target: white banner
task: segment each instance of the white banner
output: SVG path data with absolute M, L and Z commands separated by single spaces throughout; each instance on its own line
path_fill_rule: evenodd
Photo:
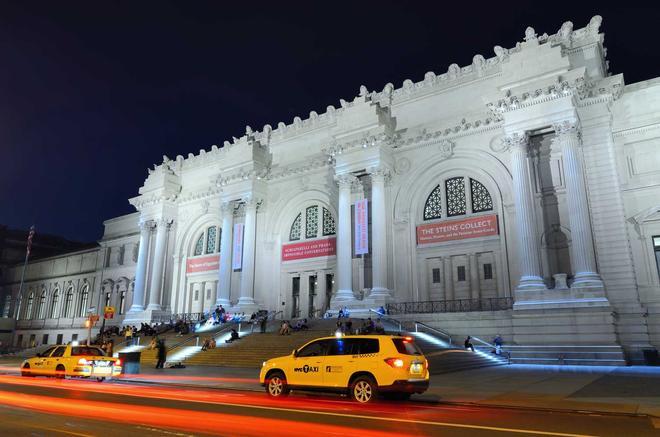
M 232 270 L 238 270 L 242 268 L 243 239 L 244 229 L 244 224 L 240 223 L 234 225 L 232 260 Z
M 368 254 L 368 200 L 366 199 L 356 201 L 354 210 L 355 242 L 355 254 L 359 255 Z

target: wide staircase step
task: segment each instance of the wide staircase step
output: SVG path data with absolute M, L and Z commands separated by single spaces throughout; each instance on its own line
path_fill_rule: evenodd
M 624 352 L 620 346 L 600 345 L 564 345 L 547 346 L 531 345 L 527 346 L 523 345 L 508 346 L 504 348 L 510 355 L 510 359 L 511 363 L 520 364 L 538 364 L 583 365 L 625 366 L 626 362 Z

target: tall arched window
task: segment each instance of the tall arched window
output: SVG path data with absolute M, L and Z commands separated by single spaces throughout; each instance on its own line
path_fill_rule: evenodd
M 59 298 L 59 289 L 56 289 L 53 293 L 51 300 L 51 305 L 50 318 L 53 319 L 57 317 L 57 310 Z
M 423 220 L 431 220 L 466 215 L 488 211 L 492 211 L 494 209 L 491 195 L 483 184 L 476 180 L 471 178 L 461 176 L 446 179 L 439 184 L 432 190 L 427 199 L 424 207 L 423 216 Z M 469 190 L 466 188 L 469 183 Z
M 11 294 L 7 294 L 5 297 L 4 302 L 2 317 L 7 318 L 10 316 L 11 300 Z
M 22 317 L 21 316 L 22 298 L 23 297 L 19 295 L 16 300 L 16 306 L 14 314 L 14 315 L 17 321 L 18 320 Z
M 62 314 L 62 317 L 66 318 L 71 317 L 70 313 L 72 308 L 73 297 L 74 291 L 72 286 L 70 286 L 67 290 L 63 304 Z
M 124 314 L 125 310 L 125 306 L 126 294 L 127 291 L 128 290 L 124 289 L 120 291 L 119 298 L 119 303 L 118 314 Z
M 193 256 L 197 256 L 205 254 L 209 254 L 218 253 L 220 250 L 220 241 L 222 230 L 219 226 L 209 226 L 197 239 L 193 252 Z
M 80 297 L 78 311 L 77 313 L 78 317 L 86 317 L 89 295 L 89 287 L 86 283 L 82 289 L 80 293 Z
M 314 205 L 305 208 L 304 213 L 300 212 L 294 220 L 291 226 L 289 234 L 289 241 L 295 241 L 303 239 L 311 239 L 326 236 L 335 235 L 336 231 L 335 221 L 330 211 L 326 208 L 319 205 Z M 321 223 L 318 222 L 321 217 Z
M 33 312 L 34 296 L 34 292 L 30 292 L 27 302 L 25 314 L 25 319 L 30 319 L 33 317 L 32 310 Z
M 42 289 L 42 290 L 39 301 L 38 314 L 37 318 L 39 319 L 43 319 L 46 317 L 46 313 L 47 301 L 46 303 L 47 294 L 46 289 Z

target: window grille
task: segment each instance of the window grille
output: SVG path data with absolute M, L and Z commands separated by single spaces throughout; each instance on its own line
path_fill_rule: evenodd
M 291 227 L 290 231 L 289 240 L 291 241 L 300 240 L 301 236 L 301 229 L 302 213 L 300 213 L 295 219 Z
M 207 231 L 207 235 L 206 254 L 210 254 L 215 252 L 216 251 L 216 247 L 217 227 L 215 226 L 210 226 Z
M 451 217 L 452 216 L 462 215 L 466 214 L 466 203 L 465 182 L 463 177 L 456 177 L 445 180 L 445 187 L 447 202 L 447 216 Z
M 330 212 L 327 208 L 323 207 L 323 235 L 326 236 L 331 235 L 335 235 L 336 231 L 336 226 L 335 221 Z
M 204 239 L 204 234 L 202 234 L 198 239 L 196 244 L 194 252 L 194 256 L 197 256 L 202 254 L 203 253 Z
M 313 206 L 306 208 L 306 230 L 305 234 L 306 238 L 315 238 L 318 233 L 318 206 Z
M 483 184 L 473 179 L 470 179 L 471 194 L 472 202 L 472 212 L 477 212 L 488 211 L 493 210 L 493 204 L 492 199 L 488 191 Z
M 465 266 L 458 266 L 457 269 L 457 282 L 462 282 L 466 281 L 466 271 Z
M 428 197 L 425 204 L 424 213 L 424 220 L 429 220 L 441 218 L 442 209 L 441 188 L 439 184 L 431 193 Z

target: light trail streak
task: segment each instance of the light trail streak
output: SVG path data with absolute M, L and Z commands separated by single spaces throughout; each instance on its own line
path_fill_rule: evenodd
M 318 423 L 304 423 L 291 420 L 266 418 L 199 411 L 106 402 L 69 399 L 62 403 L 53 402 L 53 397 L 37 395 L 17 394 L 0 390 L 0 401 L 6 405 L 49 413 L 91 419 L 177 429 L 206 434 L 228 433 L 228 435 L 255 436 L 261 437 L 266 433 L 270 436 L 307 436 L 311 432 L 321 435 L 359 435 L 367 437 L 412 435 L 399 432 L 393 433 Z

